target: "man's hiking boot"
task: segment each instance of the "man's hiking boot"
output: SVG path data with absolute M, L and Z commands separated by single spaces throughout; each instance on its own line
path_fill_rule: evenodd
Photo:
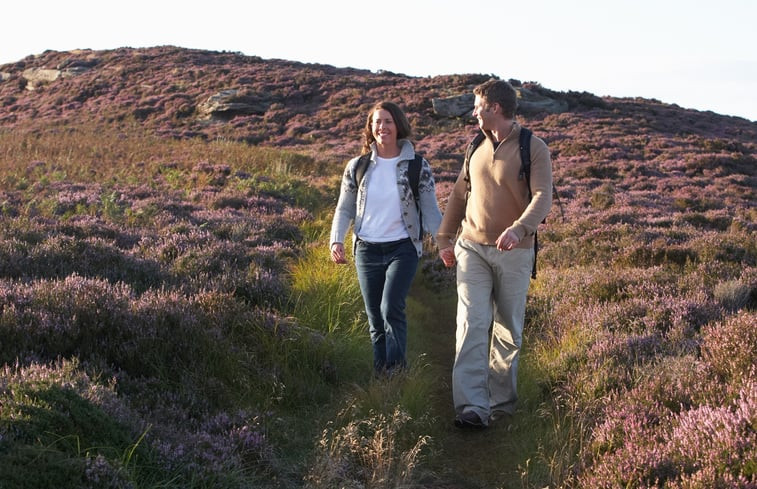
M 456 416 L 454 422 L 455 426 L 462 429 L 483 429 L 487 427 L 482 420 L 478 414 L 473 411 L 466 411 Z

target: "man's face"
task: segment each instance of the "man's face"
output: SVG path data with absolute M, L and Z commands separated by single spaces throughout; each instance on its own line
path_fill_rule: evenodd
M 494 114 L 492 110 L 492 106 L 490 105 L 478 95 L 475 96 L 473 115 L 478 121 L 479 126 L 483 130 L 488 130 L 492 129 L 492 121 Z

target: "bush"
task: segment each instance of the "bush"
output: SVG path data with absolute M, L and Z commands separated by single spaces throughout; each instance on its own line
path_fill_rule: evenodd
M 702 356 L 711 364 L 715 371 L 729 383 L 738 385 L 750 371 L 754 363 L 754 354 L 757 350 L 757 330 L 754 326 L 757 315 L 756 311 L 743 311 L 722 321 L 711 324 L 704 328 L 702 332 Z

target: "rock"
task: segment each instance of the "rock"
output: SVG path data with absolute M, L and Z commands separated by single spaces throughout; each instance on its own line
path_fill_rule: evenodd
M 34 90 L 40 85 L 53 82 L 60 78 L 65 78 L 79 75 L 92 69 L 84 66 L 72 66 L 61 70 L 62 69 L 31 68 L 23 71 L 21 76 L 28 81 L 26 88 L 28 90 Z
M 26 86 L 28 90 L 34 90 L 38 85 L 55 81 L 61 76 L 61 71 L 56 69 L 30 68 L 22 72 L 22 77 L 26 79 L 28 82 Z
M 552 113 L 560 113 L 569 110 L 569 105 L 566 100 L 554 98 L 539 94 L 524 87 L 515 87 L 518 97 L 518 114 L 531 115 L 543 112 Z M 456 117 L 471 116 L 475 97 L 472 93 L 465 94 L 443 98 L 436 98 L 432 99 L 432 104 L 435 114 L 445 117 Z
M 247 94 L 241 94 L 239 90 L 233 89 L 229 89 L 217 93 L 209 97 L 206 101 L 199 104 L 197 108 L 200 118 L 206 119 L 229 120 L 238 115 L 263 115 L 268 109 L 271 103 L 261 97 L 257 97 Z
M 535 93 L 527 88 L 521 87 L 516 87 L 516 92 L 518 92 L 518 114 L 531 115 L 543 112 L 555 114 L 568 111 L 569 105 L 567 101 L 562 99 L 553 98 Z
M 68 58 L 58 64 L 57 68 L 63 70 L 67 69 L 70 70 L 81 71 L 82 69 L 87 70 L 95 67 L 101 61 L 97 58 L 91 56 L 83 59 L 79 58 Z
M 471 92 L 466 94 L 443 98 L 436 98 L 432 99 L 432 105 L 435 114 L 445 117 L 460 117 L 472 114 L 475 97 Z

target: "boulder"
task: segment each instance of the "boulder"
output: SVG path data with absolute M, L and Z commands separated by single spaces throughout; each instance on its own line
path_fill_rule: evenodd
M 568 111 L 569 107 L 567 100 L 549 97 L 544 95 L 537 94 L 537 93 L 524 87 L 515 87 L 518 94 L 518 114 L 531 115 L 543 112 L 554 114 L 560 113 Z
M 436 98 L 432 99 L 432 105 L 435 114 L 445 117 L 460 117 L 473 114 L 472 113 L 475 96 L 471 93 L 443 98 Z
M 22 73 L 22 77 L 27 80 L 26 89 L 29 90 L 34 90 L 40 85 L 53 82 L 60 78 L 65 78 L 80 75 L 92 69 L 84 66 L 72 66 L 62 69 L 32 68 L 24 70 Z
M 524 87 L 515 87 L 518 98 L 518 114 L 531 115 L 543 112 L 552 113 L 560 113 L 568 110 L 569 106 L 567 100 L 546 96 Z M 443 98 L 436 98 L 432 99 L 432 105 L 435 114 L 444 117 L 463 117 L 471 116 L 475 97 L 471 92 L 465 94 Z
M 55 81 L 61 76 L 61 70 L 40 68 L 31 68 L 23 71 L 22 73 L 22 77 L 27 80 L 27 89 L 32 90 L 38 85 Z
M 210 96 L 208 99 L 198 105 L 197 108 L 200 118 L 205 119 L 228 120 L 238 115 L 262 115 L 269 109 L 270 102 L 261 97 L 257 97 L 249 94 L 243 94 L 238 90 L 232 89 L 222 91 Z

